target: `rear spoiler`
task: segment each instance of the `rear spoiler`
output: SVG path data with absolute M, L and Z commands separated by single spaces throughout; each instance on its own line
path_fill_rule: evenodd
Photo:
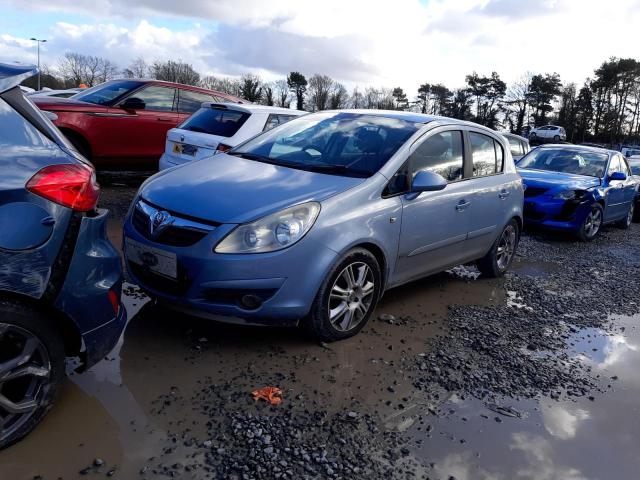
M 39 72 L 35 65 L 16 63 L 0 63 L 0 94 L 10 89 L 19 85 L 22 81 L 35 75 Z
M 240 104 L 228 102 L 205 102 L 200 105 L 204 108 L 210 108 L 218 110 L 230 110 L 237 111 L 250 114 L 253 113 L 251 110 L 244 107 Z

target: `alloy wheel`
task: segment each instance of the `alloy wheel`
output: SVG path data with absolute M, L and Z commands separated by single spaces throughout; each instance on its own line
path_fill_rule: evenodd
M 366 317 L 373 303 L 375 288 L 375 283 L 373 271 L 365 262 L 355 262 L 346 266 L 337 277 L 330 291 L 328 306 L 329 318 L 331 325 L 340 332 L 347 332 L 358 327 Z
M 629 227 L 632 223 L 634 215 L 635 209 L 635 205 L 632 203 L 631 203 L 626 220 L 626 226 Z
M 585 221 L 584 227 L 585 233 L 588 238 L 594 237 L 598 232 L 602 223 L 602 211 L 597 208 L 593 208 L 587 217 Z
M 41 341 L 30 332 L 20 327 L 0 322 L 0 443 L 8 438 L 30 420 L 36 413 L 50 386 L 51 378 L 51 364 L 47 350 Z
M 503 231 L 498 244 L 496 259 L 497 266 L 501 270 L 505 270 L 509 265 L 514 255 L 517 241 L 517 233 L 515 227 L 512 225 L 508 225 Z

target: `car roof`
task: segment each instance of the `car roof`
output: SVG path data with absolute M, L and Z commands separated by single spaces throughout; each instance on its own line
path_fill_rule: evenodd
M 234 95 L 207 88 L 191 85 L 155 79 L 143 78 L 117 78 L 108 81 L 110 82 L 119 81 L 133 81 L 145 83 L 149 83 L 174 87 L 179 87 L 183 89 L 216 94 L 226 98 L 236 100 L 241 103 L 250 103 L 250 102 Z
M 516 134 L 508 132 L 498 132 L 500 133 L 504 136 L 508 138 L 514 138 L 528 143 L 528 139 L 526 139 L 526 138 Z
M 18 85 L 26 79 L 37 74 L 38 70 L 35 65 L 16 63 L 0 63 L 0 93 L 8 90 Z
M 309 112 L 281 107 L 250 104 L 240 104 L 228 102 L 204 102 L 202 105 L 203 109 L 207 107 L 240 111 L 248 113 L 273 113 L 295 115 L 301 115 L 306 114 Z
M 545 144 L 547 145 L 542 145 L 536 148 L 541 149 L 557 148 L 576 151 L 586 151 L 598 153 L 606 153 L 610 155 L 621 153 L 614 150 L 603 148 L 583 145 L 567 144 Z

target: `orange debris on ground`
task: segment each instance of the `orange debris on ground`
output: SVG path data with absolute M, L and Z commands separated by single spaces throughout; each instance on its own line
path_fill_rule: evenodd
M 282 396 L 282 390 L 277 387 L 263 387 L 263 388 L 253 391 L 252 394 L 253 397 L 256 401 L 261 399 L 266 401 L 273 405 L 279 405 L 282 401 L 281 394 Z

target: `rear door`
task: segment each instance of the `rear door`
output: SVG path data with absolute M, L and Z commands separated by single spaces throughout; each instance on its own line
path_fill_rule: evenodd
M 513 178 L 508 178 L 504 172 L 505 162 L 505 153 L 501 143 L 497 138 L 490 135 L 485 131 L 471 128 L 467 131 L 468 139 L 468 155 L 471 159 L 471 177 L 469 181 L 473 189 L 471 200 L 472 204 L 467 245 L 467 254 L 474 259 L 483 256 L 490 248 L 499 232 L 503 227 L 510 215 L 511 199 L 516 197 L 514 190 L 517 186 L 517 175 L 513 174 Z
M 444 190 L 435 192 L 424 192 L 414 198 L 412 194 L 407 195 L 401 190 L 403 208 L 401 234 L 394 282 L 401 283 L 458 264 L 464 256 L 465 244 L 469 225 L 472 190 L 469 182 L 464 179 L 464 143 L 462 129 L 452 129 L 448 127 L 440 127 L 412 146 L 410 155 L 406 164 L 390 183 L 390 194 L 394 194 L 394 185 L 403 185 L 406 192 L 414 175 L 421 170 L 428 170 L 442 175 L 449 183 Z
M 111 119 L 108 127 L 111 131 L 113 140 L 108 151 L 105 156 L 120 157 L 123 162 L 128 162 L 131 158 L 142 159 L 150 166 L 154 166 L 163 152 L 167 131 L 177 125 L 178 117 L 175 107 L 176 88 L 151 84 L 133 93 L 129 98 L 136 98 L 144 101 L 145 109 L 128 110 L 118 107 L 109 108 L 109 114 L 118 114 L 126 116 L 126 121 L 116 118 Z M 123 100 L 118 104 L 122 104 Z

